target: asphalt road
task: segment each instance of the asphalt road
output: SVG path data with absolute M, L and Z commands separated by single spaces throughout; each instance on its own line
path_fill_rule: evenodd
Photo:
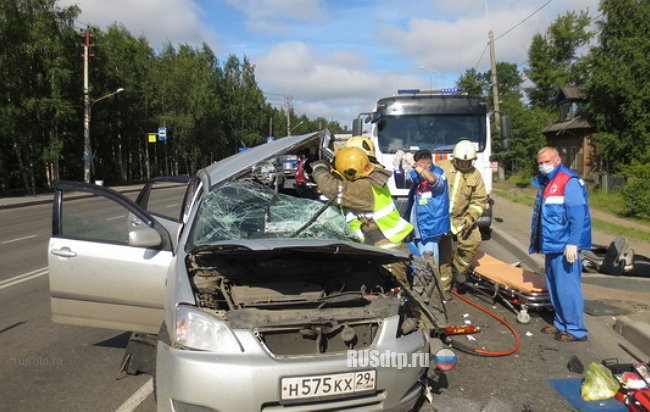
M 540 329 L 549 324 L 549 312 L 545 310 L 532 310 L 530 324 L 517 324 L 516 315 L 502 304 L 482 295 L 467 293 L 463 297 L 481 305 L 506 321 L 519 334 L 520 346 L 512 355 L 496 357 L 485 357 L 454 350 L 458 357 L 457 368 L 445 373 L 439 383 L 435 386 L 434 406 L 437 411 L 464 411 L 469 412 L 490 411 L 499 412 L 514 411 L 574 411 L 571 404 L 548 384 L 548 379 L 581 378 L 582 375 L 569 371 L 567 365 L 572 356 L 576 355 L 585 367 L 591 362 L 600 362 L 604 359 L 616 358 L 623 362 L 634 362 L 633 358 L 622 345 L 621 337 L 612 330 L 613 321 L 610 316 L 585 316 L 591 334 L 588 342 L 567 343 L 555 341 L 552 335 L 540 334 Z M 508 328 L 490 316 L 456 298 L 446 305 L 451 324 L 463 325 L 466 320 L 481 327 L 481 331 L 470 338 L 460 335 L 453 338 L 460 343 L 470 347 L 492 352 L 508 352 L 516 348 L 516 339 Z M 508 263 L 517 261 L 510 252 L 494 241 L 483 241 L 482 250 Z M 422 410 L 431 410 L 430 406 L 426 405 Z
M 46 271 L 46 251 L 51 223 L 51 205 L 39 205 L 0 211 L 0 304 L 0 389 L 1 409 L 28 411 L 107 411 L 126 410 L 155 411 L 149 376 L 141 375 L 117 379 L 117 373 L 128 335 L 123 332 L 53 324 L 50 320 L 48 279 Z M 577 355 L 586 367 L 589 362 L 616 357 L 622 362 L 632 362 L 632 358 L 620 345 L 619 337 L 611 329 L 611 317 L 587 317 L 591 331 L 590 340 L 584 343 L 561 343 L 537 332 L 546 322 L 534 313 L 530 325 L 516 324 L 516 316 L 501 305 L 469 296 L 484 305 L 509 322 L 520 335 L 521 348 L 509 357 L 480 357 L 457 351 L 458 367 L 444 374 L 434 386 L 434 407 L 440 411 L 449 410 L 542 411 L 572 410 L 571 405 L 547 384 L 549 378 L 581 377 L 567 370 L 566 364 L 572 355 Z M 463 343 L 490 350 L 504 351 L 513 347 L 515 340 L 507 328 L 458 299 L 454 300 L 447 305 L 452 324 L 463 324 L 466 319 L 481 327 L 481 332 L 474 335 L 475 341 L 469 341 L 466 336 L 458 337 Z M 515 260 L 511 253 L 493 240 L 483 242 L 482 250 L 509 263 Z M 431 410 L 432 406 L 426 403 L 421 410 Z

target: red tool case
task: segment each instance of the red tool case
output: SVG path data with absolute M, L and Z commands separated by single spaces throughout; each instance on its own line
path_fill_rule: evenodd
M 636 391 L 630 395 L 629 400 L 628 407 L 630 411 L 635 412 L 650 412 L 650 389 L 642 389 Z

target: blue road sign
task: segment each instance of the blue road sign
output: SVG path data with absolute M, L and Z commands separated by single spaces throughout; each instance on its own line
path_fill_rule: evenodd
M 159 127 L 158 130 L 158 140 L 161 141 L 166 141 L 167 139 L 167 128 L 165 127 Z

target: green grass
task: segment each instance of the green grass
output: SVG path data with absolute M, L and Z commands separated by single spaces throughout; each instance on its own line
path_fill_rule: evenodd
M 596 191 L 592 191 L 589 195 L 589 203 L 591 207 L 602 211 L 607 212 L 619 217 L 624 217 L 624 200 L 622 196 L 618 193 L 608 194 L 604 194 L 601 192 Z
M 624 204 L 623 197 L 619 194 L 603 194 L 599 192 L 592 192 L 589 199 L 590 207 L 625 219 L 631 223 L 638 224 L 639 229 L 624 226 L 608 222 L 598 219 L 592 219 L 592 228 L 615 235 L 650 242 L 650 230 L 644 230 L 643 227 L 647 227 L 647 223 L 639 219 L 634 219 L 623 217 Z M 497 182 L 493 184 L 493 190 L 494 194 L 514 202 L 527 205 L 532 207 L 534 204 L 536 189 L 530 185 L 524 186 L 519 179 L 515 182 L 506 181 L 504 182 Z
M 648 242 L 650 242 L 650 232 L 618 225 L 594 218 L 592 221 L 592 228 L 620 236 L 623 236 L 627 238 L 631 238 Z
M 534 197 L 526 193 L 514 191 L 510 191 L 496 188 L 493 188 L 493 193 L 499 196 L 507 199 L 516 203 L 524 204 L 530 206 L 534 206 Z

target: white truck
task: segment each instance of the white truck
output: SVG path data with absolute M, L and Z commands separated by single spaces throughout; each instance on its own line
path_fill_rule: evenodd
M 427 90 L 408 89 L 399 91 L 396 95 L 379 99 L 373 111 L 369 113 L 361 113 L 353 122 L 353 135 L 363 135 L 362 117 L 371 125 L 369 133 L 376 147 L 377 160 L 394 173 L 388 184 L 399 208 L 405 204 L 409 189 L 404 177 L 408 167 L 400 158 L 404 153 L 427 149 L 433 153 L 434 162 L 445 159 L 450 159 L 454 145 L 461 139 L 468 139 L 474 143 L 478 156 L 473 165 L 482 173 L 488 194 L 492 190 L 491 140 L 489 112 L 484 98 L 465 95 L 460 89 Z M 478 223 L 484 232 L 489 232 L 492 219 L 492 201 L 490 197 L 490 208 L 484 212 Z

